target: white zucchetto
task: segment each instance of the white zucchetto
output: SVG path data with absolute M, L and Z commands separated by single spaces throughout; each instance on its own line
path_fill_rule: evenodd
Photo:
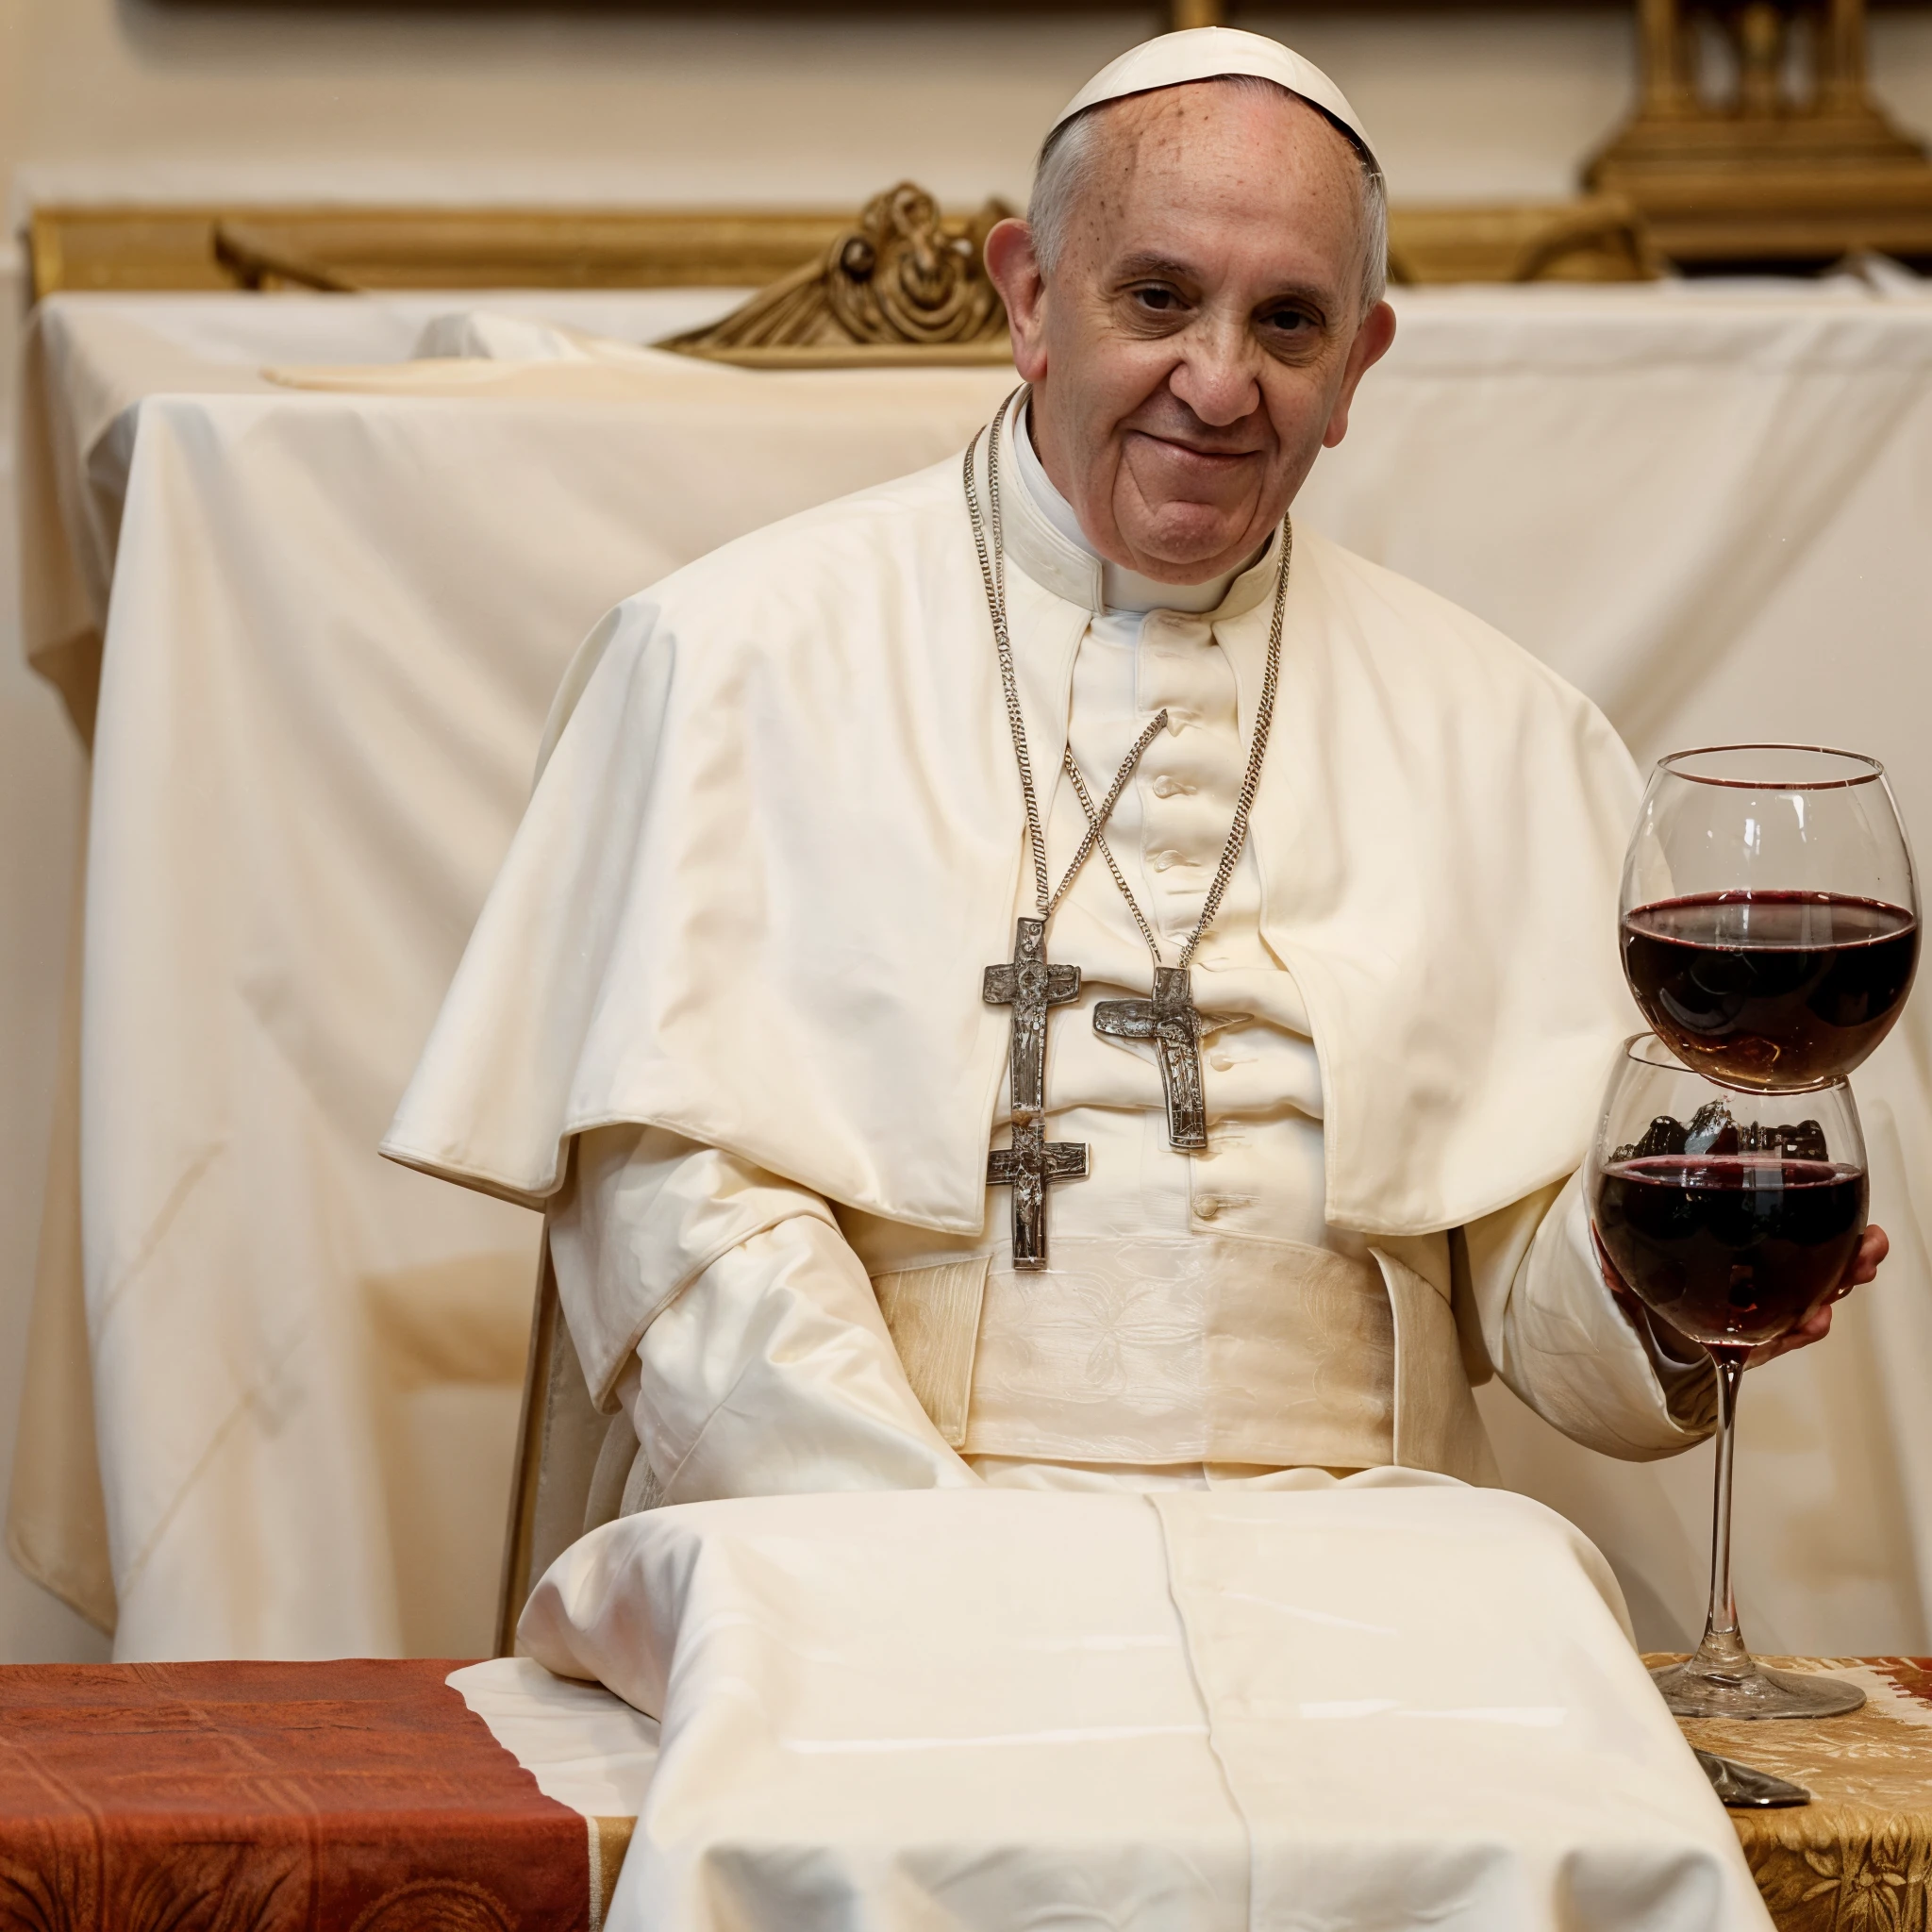
M 1171 32 L 1143 42 L 1108 64 L 1074 95 L 1053 123 L 1054 129 L 1093 106 L 1176 85 L 1237 75 L 1251 75 L 1271 80 L 1317 108 L 1351 133 L 1373 160 L 1374 149 L 1357 112 L 1336 84 L 1313 63 L 1271 38 L 1241 29 L 1209 26 Z

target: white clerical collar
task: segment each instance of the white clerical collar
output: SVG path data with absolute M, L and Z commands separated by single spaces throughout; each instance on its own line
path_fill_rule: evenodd
M 1024 399 L 1008 420 L 1011 447 L 1023 487 L 1018 502 L 1008 501 L 1008 546 L 1015 560 L 1050 591 L 1094 610 L 1141 614 L 1157 609 L 1232 615 L 1257 602 L 1270 584 L 1259 569 L 1268 557 L 1273 539 L 1243 570 L 1222 574 L 1202 584 L 1186 586 L 1162 583 L 1104 559 L 1086 537 L 1074 511 L 1047 475 L 1033 446 Z

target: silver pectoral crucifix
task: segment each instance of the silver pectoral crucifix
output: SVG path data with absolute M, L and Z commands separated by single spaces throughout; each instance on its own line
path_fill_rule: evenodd
M 1200 1047 L 1201 1034 L 1226 1023 L 1200 1013 L 1192 1004 L 1189 968 L 1156 967 L 1153 998 L 1146 1000 L 1103 1001 L 1095 1006 L 1093 1023 L 1096 1032 L 1119 1039 L 1154 1041 L 1163 1080 L 1170 1145 L 1180 1151 L 1206 1149 L 1208 1137 Z
M 1047 1141 L 1042 1115 L 1016 1110 L 1011 1121 L 1011 1147 L 993 1150 L 989 1157 L 988 1184 L 1010 1186 L 1012 1191 L 1012 1265 L 1016 1271 L 1036 1272 L 1046 1268 L 1046 1189 L 1051 1182 L 1087 1176 L 1089 1149 L 1085 1143 Z
M 1048 1008 L 1074 1002 L 1080 995 L 1081 969 L 1047 961 L 1044 920 L 1022 917 L 1018 920 L 1013 959 L 985 968 L 982 997 L 987 1004 L 1007 1004 L 1011 1006 L 1010 1090 L 1012 1109 L 1039 1112 L 1044 1108 L 1043 1079 Z

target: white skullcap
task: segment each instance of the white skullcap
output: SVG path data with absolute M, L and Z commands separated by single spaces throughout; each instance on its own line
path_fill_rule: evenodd
M 1090 108 L 1111 101 L 1176 85 L 1235 75 L 1252 75 L 1273 81 L 1314 106 L 1349 131 L 1373 159 L 1374 151 L 1357 114 L 1334 82 L 1313 63 L 1270 38 L 1241 29 L 1208 26 L 1167 33 L 1138 44 L 1106 66 L 1074 95 L 1053 124 L 1055 129 Z

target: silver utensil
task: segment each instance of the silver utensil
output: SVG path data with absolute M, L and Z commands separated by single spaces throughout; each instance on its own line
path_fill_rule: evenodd
M 1801 1785 L 1694 1747 L 1694 1755 L 1722 1803 L 1728 1808 L 1774 1808 L 1807 1805 L 1812 1801 L 1812 1793 Z

